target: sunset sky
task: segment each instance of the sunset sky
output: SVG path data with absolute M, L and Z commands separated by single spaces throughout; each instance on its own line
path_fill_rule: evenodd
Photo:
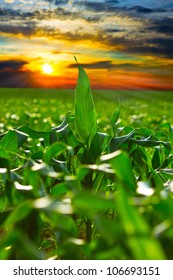
M 0 0 L 0 87 L 69 88 L 74 88 L 77 80 L 77 70 L 74 55 L 77 57 L 78 61 L 85 69 L 89 76 L 93 88 L 102 89 L 148 89 L 173 90 L 173 0 L 98 0 L 92 1 L 76 0 Z

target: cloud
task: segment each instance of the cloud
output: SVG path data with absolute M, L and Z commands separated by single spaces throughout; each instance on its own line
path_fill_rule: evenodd
M 23 35 L 25 37 L 29 37 L 35 34 L 36 34 L 37 30 L 36 25 L 31 23 L 30 23 L 27 25 L 18 25 L 16 24 L 12 25 L 9 23 L 2 23 L 4 24 L 0 24 L 0 31 L 1 33 L 10 34 L 13 36 L 16 35 Z
M 139 6 L 134 6 L 130 8 L 124 7 L 118 7 L 118 1 L 109 0 L 104 2 L 92 1 L 64 1 L 51 1 L 46 1 L 56 4 L 57 7 L 51 11 L 45 10 L 24 12 L 24 10 L 4 10 L 0 9 L 1 20 L 0 27 L 0 33 L 19 38 L 20 36 L 32 38 L 33 37 L 43 37 L 58 41 L 64 41 L 75 42 L 88 41 L 99 44 L 100 47 L 111 49 L 115 51 L 120 50 L 127 53 L 146 55 L 150 54 L 154 55 L 159 55 L 163 57 L 172 58 L 172 53 L 171 49 L 173 46 L 172 38 L 171 38 L 173 31 L 173 18 L 148 18 L 146 14 L 152 14 L 157 10 L 153 8 L 152 9 Z M 58 5 L 69 2 L 74 6 L 78 3 L 84 8 L 80 8 L 80 13 L 75 9 L 68 9 Z M 118 10 L 119 8 L 119 13 L 111 14 L 110 16 L 109 12 L 114 12 Z
M 106 0 L 106 3 L 114 5 L 115 4 L 120 2 L 117 0 Z
M 85 2 L 81 4 L 87 9 L 92 10 L 97 12 L 104 11 L 105 11 L 106 7 L 106 4 L 101 2 L 101 3 L 96 2 L 92 1 L 94 2 L 85 1 Z
M 144 6 L 135 6 L 127 9 L 129 10 L 127 11 L 133 11 L 139 13 L 152 13 L 155 11 L 153 9 L 142 7 Z
M 22 69 L 20 68 L 28 63 L 29 62 L 27 62 L 23 60 L 7 60 L 3 61 L 0 61 L 0 71 L 7 69 L 16 70 Z
M 97 23 L 101 20 L 102 16 L 100 15 L 94 15 L 90 16 L 82 15 L 82 18 L 88 22 L 89 23 Z
M 73 56 L 76 55 L 80 54 L 80 52 L 77 52 L 73 53 L 75 52 L 72 52 L 68 51 L 70 52 L 66 51 L 59 51 L 55 50 L 55 51 L 50 52 L 55 55 L 64 54 L 69 54 Z
M 1 87 L 8 88 L 14 87 L 16 88 L 20 87 L 23 88 L 28 87 L 32 87 L 33 81 L 34 83 L 34 78 L 32 73 L 30 72 L 16 71 L 8 69 L 7 69 L 3 71 L 0 71 L 0 83 Z
M 56 5 L 63 5 L 68 4 L 69 0 L 45 0 L 46 2 L 53 3 Z
M 7 17 L 12 16 L 17 16 L 21 15 L 21 11 L 20 13 L 19 10 L 15 10 L 9 9 L 0 8 L 0 16 L 9 16 Z
M 90 2 L 88 1 L 83 1 L 85 2 L 81 3 L 85 8 L 85 9 L 95 12 L 105 12 L 103 13 L 110 12 L 108 13 L 116 12 L 118 10 L 123 10 L 127 8 L 118 7 L 113 5 L 113 4 L 119 3 L 116 1 L 111 1 L 101 2 L 99 3 L 95 1 Z
M 104 61 L 100 61 L 92 63 L 81 63 L 80 65 L 85 69 L 105 69 L 109 70 L 122 69 L 127 69 L 125 70 L 131 69 L 135 67 L 135 64 L 129 63 L 112 63 L 114 62 L 110 60 L 106 60 Z M 76 63 L 72 64 L 71 64 L 67 67 L 70 68 L 76 68 L 78 67 Z
M 2 16 L 6 15 L 6 11 L 4 9 L 0 8 L 0 16 Z
M 167 39 L 163 38 L 155 38 L 151 39 L 148 39 L 147 42 L 139 43 L 131 45 L 133 46 L 128 47 L 128 52 L 130 53 L 148 55 L 153 55 L 157 57 L 158 56 L 172 59 L 173 57 L 173 51 L 172 53 L 173 45 L 173 39 L 171 38 Z
M 98 61 L 100 62 L 88 63 L 81 64 L 82 67 L 86 69 L 108 69 L 113 68 L 113 66 L 112 61 Z M 72 64 L 71 64 L 67 67 L 70 68 L 77 68 L 77 67 L 76 63 Z
M 172 35 L 173 33 L 173 18 L 164 18 L 161 20 L 155 20 L 151 21 L 153 22 L 151 27 L 150 30 L 154 30 L 155 32 L 168 35 Z
M 167 58 L 173 58 L 173 38 L 158 38 L 160 37 L 156 38 L 150 39 L 148 41 L 148 49 L 150 48 L 149 46 L 153 44 L 154 45 L 153 49 L 154 47 L 154 52 L 157 54 Z
M 124 30 L 118 29 L 106 29 L 105 32 L 108 33 L 114 33 L 125 32 L 125 28 Z
M 173 57 L 173 51 L 172 53 L 173 45 L 173 38 L 163 38 L 156 36 L 152 38 L 152 36 L 148 38 L 144 36 L 140 38 L 140 37 L 129 38 L 124 36 L 125 37 L 119 37 L 119 38 L 111 36 L 112 35 L 105 35 L 104 38 L 105 43 L 110 46 L 116 50 L 119 49 L 124 52 L 129 53 L 145 55 L 150 55 L 159 56 L 172 59 Z

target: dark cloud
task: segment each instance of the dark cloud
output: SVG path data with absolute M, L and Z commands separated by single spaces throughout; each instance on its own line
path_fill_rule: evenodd
M 120 49 L 125 52 L 130 53 L 146 55 L 151 54 L 149 55 L 159 56 L 167 58 L 173 58 L 173 38 L 150 38 L 145 39 L 145 37 L 139 39 L 137 38 L 129 38 L 129 39 L 124 37 L 116 38 L 111 36 L 107 36 L 104 38 L 108 45 L 113 46 L 111 47 L 115 46 L 115 51 L 117 48 L 117 46 L 120 46 Z
M 24 11 L 8 9 L 1 9 L 0 7 L 0 11 L 1 21 L 8 22 L 10 21 L 8 20 L 13 20 L 14 18 L 18 20 L 25 21 L 27 24 L 27 20 L 34 20 L 40 21 L 46 19 L 46 18 L 49 19 L 53 17 L 57 17 L 57 15 L 59 19 L 63 19 L 68 18 L 68 19 L 73 17 L 74 18 L 76 17 L 81 18 L 81 15 L 78 13 L 74 11 L 70 11 L 65 8 L 61 7 L 56 7 L 53 9 L 48 9 L 29 11 Z
M 133 40 L 127 37 L 114 37 L 113 34 L 100 34 L 99 37 L 99 39 L 103 41 L 106 45 L 113 47 L 111 48 L 117 50 L 119 45 L 122 50 L 125 50 L 123 49 L 127 50 L 129 45 L 129 47 L 135 43 L 135 39 L 133 39 Z
M 153 9 L 142 7 L 144 6 L 135 6 L 127 9 L 129 10 L 127 11 L 133 11 L 139 13 L 152 13 L 155 11 Z
M 98 36 L 98 34 L 92 35 L 94 34 L 87 33 L 83 33 L 79 30 L 76 31 L 72 33 L 73 32 L 68 32 L 64 33 L 57 29 L 58 30 L 53 30 L 54 34 L 51 35 L 51 37 L 57 40 L 64 40 L 72 42 L 76 42 L 74 43 L 85 40 L 89 41 L 93 40 L 94 41 L 100 40 L 96 38 L 100 38 Z M 51 31 L 49 30 L 47 31 L 51 33 Z M 49 34 L 48 32 L 47 35 Z
M 106 7 L 107 7 L 106 3 L 99 3 L 98 5 L 98 2 L 93 2 L 95 1 L 91 2 L 86 1 L 82 4 L 85 6 L 86 9 L 97 11 L 95 12 L 105 11 Z
M 0 61 L 0 71 L 5 69 L 18 70 L 23 66 L 27 64 L 27 62 L 23 60 L 6 60 L 4 61 Z
M 84 19 L 88 22 L 94 23 L 97 22 L 101 20 L 102 16 L 98 15 L 86 17 L 87 16 L 83 15 L 83 19 Z
M 159 33 L 169 34 L 172 35 L 173 33 L 173 27 L 169 25 L 164 25 L 159 27 L 155 30 Z
M 115 33 L 124 32 L 126 30 L 116 29 L 106 29 L 105 32 L 108 33 Z
M 56 7 L 53 9 L 49 10 L 49 9 L 30 11 L 18 11 L 10 9 L 3 10 L 3 13 L 0 9 L 0 32 L 16 35 L 18 34 L 22 34 L 24 36 L 29 37 L 36 34 L 39 35 L 48 34 L 49 24 L 43 28 L 39 27 L 38 26 L 41 21 L 46 19 L 49 21 L 50 19 L 67 20 L 71 19 L 69 20 L 83 19 L 88 22 L 99 22 L 97 21 L 101 18 L 98 14 L 91 17 L 93 18 L 87 17 L 85 13 L 78 13 L 77 11 L 73 10 L 69 10 L 64 7 L 64 9 L 61 5 L 61 7 Z M 54 33 L 52 29 L 50 31 Z M 56 34 L 56 29 L 55 32 Z
M 6 69 L 8 70 L 0 71 L 0 87 L 3 88 L 19 88 L 31 87 L 34 83 L 35 79 L 32 73 L 31 72 L 27 72 L 19 71 L 10 70 Z
M 54 55 L 58 54 L 56 55 L 63 54 L 69 54 L 74 56 L 75 55 L 81 54 L 79 53 L 81 52 L 77 52 L 73 53 L 75 52 L 71 52 L 63 51 L 65 52 L 61 51 L 55 51 L 57 50 L 53 51 L 52 50 L 52 54 L 56 54 Z
M 158 33 L 162 33 L 168 35 L 172 35 L 173 33 L 173 18 L 165 18 L 161 20 L 153 20 L 153 23 L 150 29 L 151 30 L 153 30 L 157 32 Z
M 55 0 L 54 3 L 55 1 L 55 5 L 63 4 L 64 5 L 68 4 L 69 0 Z
M 6 11 L 5 10 L 0 8 L 0 16 L 2 16 L 6 15 Z
M 114 5 L 115 4 L 120 2 L 117 0 L 106 0 L 106 3 Z
M 90 1 L 86 1 L 83 3 L 82 4 L 85 8 L 94 12 L 110 12 L 108 13 L 119 12 L 123 13 L 125 12 L 129 14 L 134 14 L 134 13 L 138 15 L 140 14 L 159 13 L 166 12 L 168 11 L 164 9 L 154 8 L 149 8 L 142 6 L 139 5 L 130 7 L 122 6 L 121 7 L 116 5 L 120 1 L 116 1 L 110 0 L 111 1 L 101 2 L 99 3 L 95 1 L 89 2 Z
M 28 23 L 27 25 L 23 23 L 24 24 L 17 25 L 13 25 L 9 23 L 3 23 L 1 24 L 0 25 L 0 32 L 3 33 L 14 35 L 17 35 L 22 34 L 24 36 L 29 37 L 35 34 L 36 34 L 37 28 L 35 24 L 36 23 Z
M 155 11 L 153 12 L 160 13 L 164 13 L 168 11 L 169 11 L 169 10 L 158 8 L 153 10 Z
M 113 1 L 99 2 L 101 3 L 99 3 L 95 1 L 89 2 L 90 1 L 86 1 L 81 4 L 88 10 L 96 12 L 115 12 L 117 11 L 126 9 L 127 8 L 117 7 L 113 5 Z M 114 4 L 119 3 L 116 1 L 114 1 Z
M 89 63 L 81 64 L 82 67 L 86 69 L 109 69 L 114 67 L 112 63 L 112 61 L 98 61 L 100 62 Z M 77 68 L 77 67 L 76 63 L 72 64 L 71 64 L 67 67 L 70 68 Z
M 68 4 L 69 0 L 45 0 L 46 2 L 55 4 L 56 5 L 63 5 Z
M 22 13 L 18 10 L 6 9 L 0 8 L 0 16 L 20 16 L 21 14 Z
M 136 53 L 141 54 L 148 55 L 148 54 L 172 59 L 173 57 L 173 38 L 152 38 L 145 41 L 137 42 L 133 42 L 133 45 L 127 47 L 128 52 L 131 53 Z
M 167 12 L 167 10 L 159 8 L 154 8 L 150 9 L 152 8 L 148 8 L 141 6 L 135 6 L 128 8 L 127 11 L 134 12 L 138 14 L 145 14 L 149 13 L 147 14 L 154 13 L 163 13 Z
M 70 11 L 61 7 L 60 7 L 56 9 L 55 9 L 52 15 L 53 16 L 54 14 L 57 18 L 58 16 L 58 19 L 73 19 L 82 18 L 82 15 L 77 12 L 73 11 Z M 47 16 L 50 17 L 50 16 L 51 15 Z
M 155 46 L 154 49 L 155 53 L 167 58 L 173 58 L 173 38 L 161 38 L 157 37 L 159 38 L 153 38 L 148 40 L 148 46 L 149 44 L 148 49 L 150 45 L 154 45 Z
M 134 64 L 130 63 L 124 63 L 118 64 L 112 63 L 114 62 L 110 60 L 106 60 L 104 61 L 100 61 L 92 63 L 84 63 L 84 64 L 82 63 L 80 64 L 83 68 L 88 69 L 105 69 L 109 70 L 118 69 L 125 69 L 134 68 Z M 76 63 L 72 64 L 71 64 L 67 67 L 70 68 L 77 68 L 77 67 Z

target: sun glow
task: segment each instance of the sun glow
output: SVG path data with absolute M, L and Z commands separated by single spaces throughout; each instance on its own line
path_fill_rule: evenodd
M 52 66 L 48 63 L 46 63 L 42 65 L 42 71 L 44 74 L 48 74 L 48 75 L 52 74 L 54 70 L 53 70 Z

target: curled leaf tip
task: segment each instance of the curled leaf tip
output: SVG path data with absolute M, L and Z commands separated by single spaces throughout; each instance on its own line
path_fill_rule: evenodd
M 74 58 L 77 64 L 78 64 L 78 62 L 76 56 L 74 56 Z

